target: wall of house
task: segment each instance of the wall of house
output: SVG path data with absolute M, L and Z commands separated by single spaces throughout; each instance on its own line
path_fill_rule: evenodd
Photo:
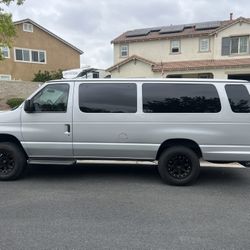
M 151 66 L 142 62 L 137 60 L 136 62 L 132 61 L 128 62 L 128 63 L 123 65 L 119 68 L 112 71 L 112 78 L 137 78 L 142 77 L 140 78 L 146 77 L 150 78 L 155 76 L 155 74 L 152 70 Z
M 0 74 L 11 75 L 12 79 L 20 80 L 32 80 L 34 76 L 39 70 L 44 71 L 46 70 L 51 71 L 55 71 L 59 69 L 63 70 L 67 69 L 80 68 L 80 55 L 77 51 L 73 49 L 37 27 L 33 25 L 33 32 L 23 32 L 23 24 L 18 24 L 20 25 L 16 25 L 17 35 L 14 42 L 13 46 L 10 50 L 10 58 L 0 62 Z M 31 49 L 38 50 L 45 50 L 46 52 L 47 61 L 46 64 L 35 63 L 17 62 L 15 60 L 14 51 L 14 47 Z
M 210 48 L 209 52 L 199 52 L 199 45 L 200 37 L 196 37 L 194 38 L 181 38 L 181 53 L 172 54 L 170 50 L 170 40 L 160 40 L 140 42 L 129 43 L 129 56 L 136 55 L 140 56 L 149 60 L 156 62 L 173 62 L 177 61 L 196 60 L 213 59 L 213 37 L 210 38 Z M 115 64 L 125 59 L 124 57 L 120 57 L 120 44 L 114 44 L 114 64 Z M 206 37 L 201 37 L 204 38 Z
M 204 37 L 184 38 L 181 39 L 181 53 L 177 54 L 170 54 L 170 40 L 163 40 L 149 41 L 129 43 L 129 56 L 136 55 L 140 56 L 149 60 L 156 62 L 173 62 L 178 61 L 197 60 L 220 59 L 234 59 L 243 58 L 247 56 L 249 57 L 250 52 L 244 55 L 243 54 L 239 55 L 221 56 L 221 48 L 222 38 L 225 37 L 235 36 L 250 35 L 250 24 L 246 23 L 238 23 L 226 29 L 221 31 L 216 35 L 210 37 L 210 52 L 199 52 L 199 40 Z M 125 59 L 124 57 L 120 57 L 120 44 L 114 44 L 114 64 L 115 64 Z

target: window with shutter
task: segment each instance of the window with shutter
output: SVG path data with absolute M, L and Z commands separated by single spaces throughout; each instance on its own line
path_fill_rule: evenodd
M 222 56 L 229 55 L 230 55 L 230 37 L 226 37 L 222 38 L 222 47 L 221 52 Z

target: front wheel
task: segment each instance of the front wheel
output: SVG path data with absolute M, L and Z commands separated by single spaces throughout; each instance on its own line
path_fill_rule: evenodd
M 26 158 L 22 150 L 16 144 L 8 142 L 4 142 L 0 143 L 0 180 L 4 181 L 5 180 L 14 180 L 19 178 L 23 173 L 25 169 L 27 163 Z
M 200 171 L 200 164 L 198 156 L 191 149 L 181 146 L 174 146 L 164 151 L 161 155 L 159 161 L 158 168 L 160 175 L 164 182 L 173 185 L 185 185 L 193 183 L 199 175 Z

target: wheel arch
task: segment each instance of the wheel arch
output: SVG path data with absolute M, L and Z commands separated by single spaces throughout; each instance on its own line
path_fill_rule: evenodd
M 164 141 L 159 148 L 157 152 L 156 159 L 157 160 L 159 160 L 160 156 L 166 149 L 171 147 L 174 146 L 184 146 L 191 149 L 196 153 L 199 158 L 202 158 L 202 152 L 198 144 L 194 141 L 189 139 L 181 138 L 177 138 L 173 139 L 169 139 Z
M 8 134 L 0 134 L 0 143 L 3 142 L 10 142 L 15 144 L 21 148 L 27 160 L 28 158 L 28 156 L 21 143 L 15 136 Z

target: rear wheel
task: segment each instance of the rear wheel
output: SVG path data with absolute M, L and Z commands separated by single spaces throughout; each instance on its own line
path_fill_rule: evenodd
M 14 180 L 19 178 L 23 173 L 27 164 L 26 158 L 22 150 L 16 144 L 8 142 L 3 142 L 1 143 L 0 144 L 0 180 Z
M 200 169 L 200 164 L 198 156 L 191 149 L 181 146 L 175 146 L 165 150 L 160 156 L 158 168 L 160 175 L 164 182 L 173 185 L 185 185 L 193 183 L 199 175 Z

